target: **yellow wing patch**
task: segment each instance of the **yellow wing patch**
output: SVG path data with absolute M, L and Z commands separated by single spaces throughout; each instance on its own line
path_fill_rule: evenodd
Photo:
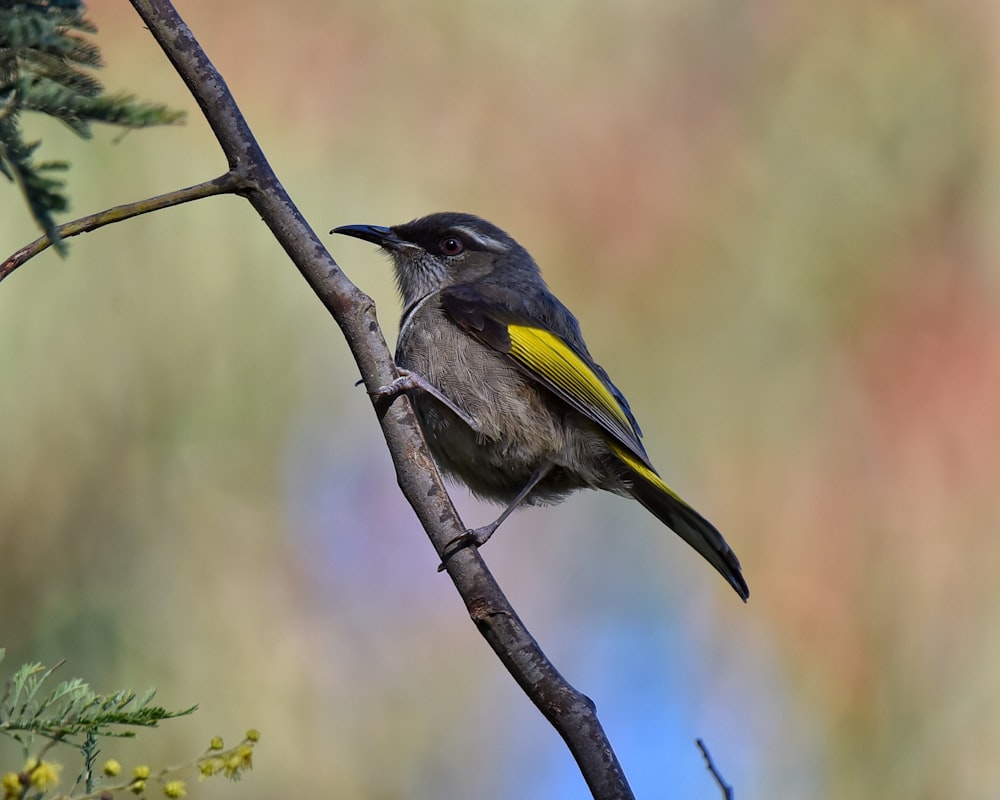
M 678 494 L 669 487 L 655 471 L 638 459 L 633 454 L 616 442 L 612 442 L 611 447 L 614 452 L 625 464 L 636 472 L 645 480 L 684 505 L 687 505 Z
M 629 418 L 615 397 L 605 384 L 583 359 L 559 337 L 545 330 L 535 327 L 512 324 L 507 327 L 510 343 L 510 355 L 537 375 L 558 394 L 583 413 L 603 426 L 618 439 L 633 448 L 639 442 Z M 632 455 L 630 462 L 643 463 Z

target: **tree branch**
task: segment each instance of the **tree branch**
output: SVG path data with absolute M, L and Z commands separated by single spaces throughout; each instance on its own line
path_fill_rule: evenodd
M 734 800 L 734 791 L 731 785 L 727 784 L 723 777 L 717 768 L 707 747 L 702 739 L 698 738 L 696 744 L 705 759 L 706 766 L 722 792 L 723 800 Z
M 215 195 L 240 191 L 242 184 L 240 177 L 231 171 L 218 178 L 172 192 L 104 210 L 58 226 L 57 230 L 61 239 L 93 231 L 106 225 L 135 217 L 140 215 Z M 23 264 L 52 245 L 53 241 L 47 234 L 19 249 L 0 264 L 0 282 Z
M 170 3 L 165 0 L 130 0 L 199 105 L 229 161 L 231 173 L 241 178 L 241 194 L 245 195 L 339 325 L 358 364 L 368 390 L 387 384 L 396 377 L 395 365 L 376 320 L 374 302 L 347 279 L 297 209 L 271 169 L 222 78 Z M 589 699 L 566 682 L 531 637 L 474 548 L 463 548 L 446 559 L 446 567 L 474 622 L 512 676 L 566 741 L 594 797 L 605 800 L 633 798 L 632 792 Z M 401 487 L 441 558 L 450 542 L 465 531 L 430 456 L 408 398 L 400 397 L 379 418 Z

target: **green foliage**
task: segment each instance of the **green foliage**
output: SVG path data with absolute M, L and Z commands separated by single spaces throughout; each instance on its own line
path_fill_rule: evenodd
M 132 95 L 123 93 L 107 94 L 91 72 L 103 65 L 99 48 L 83 36 L 97 32 L 95 26 L 85 18 L 83 4 L 77 0 L 0 0 L 0 172 L 20 187 L 35 219 L 60 250 L 65 252 L 51 214 L 67 209 L 68 201 L 63 191 L 64 181 L 57 175 L 69 168 L 64 161 L 34 161 L 33 156 L 40 143 L 25 141 L 20 126 L 20 114 L 25 111 L 38 112 L 59 120 L 84 139 L 91 137 L 90 123 L 98 122 L 131 128 L 182 122 L 184 114 L 161 105 L 140 102 Z
M 0 698 L 0 732 L 22 743 L 27 754 L 36 735 L 64 742 L 84 750 L 88 737 L 133 737 L 135 733 L 122 727 L 155 727 L 160 721 L 192 714 L 197 706 L 175 711 L 151 704 L 156 690 L 149 690 L 140 697 L 132 690 L 121 690 L 109 695 L 97 694 L 80 678 L 74 678 L 49 688 L 49 679 L 60 665 L 49 668 L 37 663 L 23 665 L 7 680 Z M 0 649 L 0 662 L 4 653 Z
M 261 736 L 256 729 L 249 729 L 237 745 L 226 748 L 221 737 L 213 737 L 201 753 L 187 762 L 155 770 L 140 763 L 127 772 L 116 758 L 109 758 L 99 767 L 96 762 L 100 739 L 110 737 L 133 737 L 135 733 L 121 727 L 156 727 L 160 721 L 191 714 L 197 706 L 178 711 L 170 711 L 150 704 L 155 692 L 149 689 L 140 699 L 132 690 L 122 690 L 109 695 L 96 694 L 82 679 L 75 678 L 51 687 L 49 679 L 60 665 L 50 668 L 37 663 L 22 665 L 6 682 L 0 700 L 0 731 L 23 744 L 25 762 L 17 769 L 0 769 L 0 800 L 41 800 L 46 797 L 91 800 L 115 797 L 145 797 L 151 784 L 157 784 L 165 797 L 179 800 L 187 795 L 186 782 L 179 777 L 187 772 L 196 772 L 202 780 L 216 776 L 237 780 L 253 766 L 253 751 Z M 48 753 L 55 745 L 68 745 L 77 749 L 83 758 L 70 795 L 56 793 L 64 765 L 49 758 Z M 40 747 L 33 746 L 35 735 L 49 740 Z M 5 651 L 0 648 L 0 663 Z

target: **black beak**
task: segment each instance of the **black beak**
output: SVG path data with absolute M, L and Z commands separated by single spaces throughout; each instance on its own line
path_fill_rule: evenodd
M 399 250 L 413 247 L 412 243 L 398 237 L 391 228 L 373 225 L 345 225 L 333 229 L 330 233 L 341 234 L 361 239 L 391 250 Z

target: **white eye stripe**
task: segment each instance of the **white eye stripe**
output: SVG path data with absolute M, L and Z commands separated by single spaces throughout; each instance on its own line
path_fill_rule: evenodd
M 507 244 L 500 240 L 495 239 L 471 228 L 463 226 L 456 226 L 451 229 L 479 245 L 483 249 L 498 253 L 506 252 L 509 249 Z

